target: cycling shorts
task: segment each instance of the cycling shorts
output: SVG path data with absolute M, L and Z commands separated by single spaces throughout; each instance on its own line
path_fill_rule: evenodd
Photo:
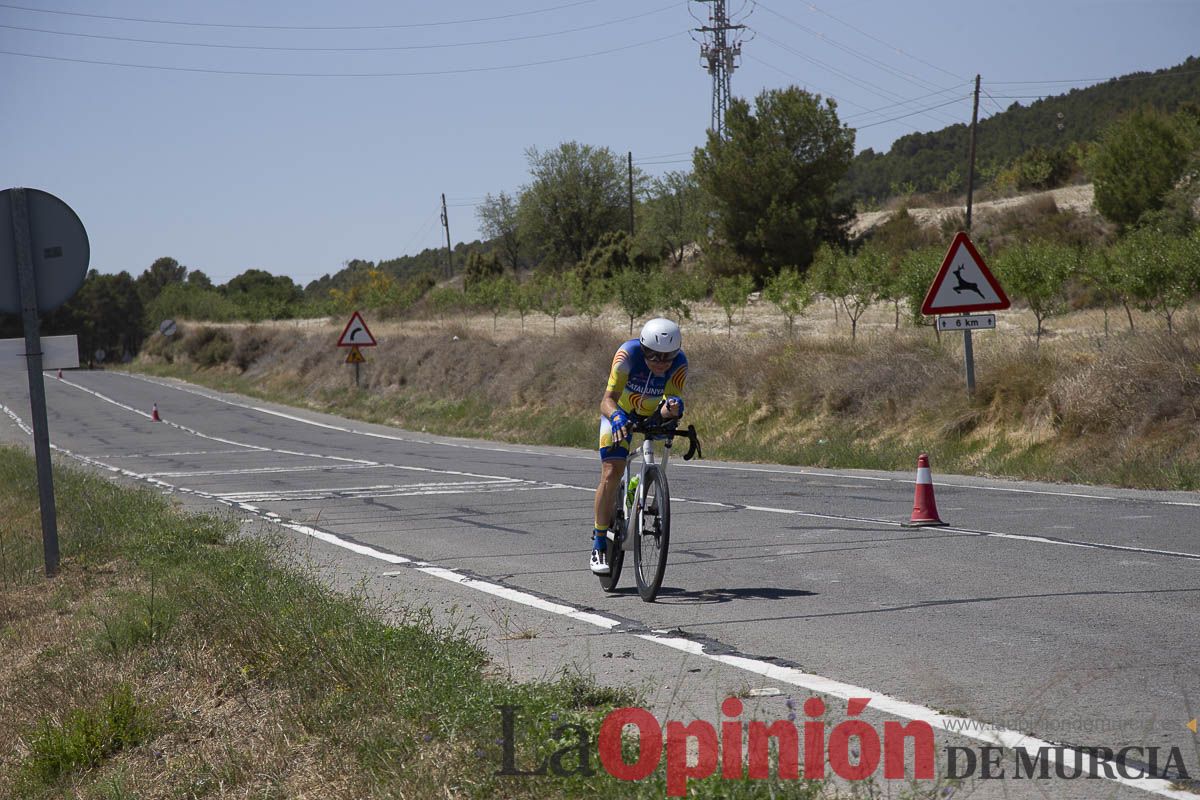
M 599 453 L 602 461 L 624 461 L 629 457 L 628 439 L 614 445 L 612 427 L 610 421 L 601 414 L 599 432 Z M 636 418 L 631 417 L 631 421 Z

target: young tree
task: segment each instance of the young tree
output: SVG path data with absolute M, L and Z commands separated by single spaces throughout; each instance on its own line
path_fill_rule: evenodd
M 628 197 L 627 174 L 622 161 L 606 147 L 597 148 L 568 141 L 555 149 L 543 153 L 532 147 L 525 152 L 533 181 L 521 192 L 519 211 L 519 227 L 540 249 L 549 266 L 559 269 L 577 264 L 598 243 L 603 234 L 626 227 L 628 218 Z
M 1067 309 L 1066 282 L 1077 271 L 1078 253 L 1071 247 L 1043 241 L 1016 244 L 1002 252 L 997 261 L 999 277 L 1010 293 L 1025 300 L 1036 319 L 1036 342 L 1039 346 L 1044 330 L 1044 321 L 1049 317 L 1063 312 Z
M 1096 300 L 1100 302 L 1103 310 L 1105 339 L 1109 337 L 1109 307 L 1121 302 L 1126 311 L 1131 333 L 1134 327 L 1127 290 L 1128 281 L 1120 268 L 1120 261 L 1106 248 L 1096 247 L 1084 250 L 1081 254 L 1079 276 L 1084 285 L 1091 289 Z
M 611 281 L 611 286 L 623 311 L 630 319 L 630 336 L 633 332 L 634 319 L 644 316 L 655 307 L 654 286 L 648 274 L 631 269 L 627 269 L 615 274 Z
M 487 310 L 493 317 L 493 333 L 497 332 L 498 322 L 498 316 L 511 305 L 516 289 L 515 281 L 509 276 L 500 276 L 475 281 L 467 291 L 467 295 L 470 303 L 473 307 Z
M 540 301 L 539 287 L 536 281 L 531 278 L 517 284 L 512 298 L 513 306 L 520 316 L 522 333 L 524 333 L 526 316 L 532 311 L 537 309 Z
M 488 193 L 476 211 L 480 224 L 480 231 L 486 238 L 495 240 L 509 267 L 514 272 L 519 269 L 522 250 L 522 240 L 518 220 L 519 201 L 502 191 L 496 197 Z
M 846 312 L 851 322 L 852 341 L 856 340 L 857 322 L 879 295 L 879 276 L 886 262 L 886 255 L 877 249 L 866 247 L 856 256 L 849 255 L 839 249 L 826 245 L 819 250 L 812 266 L 812 279 L 821 292 L 836 300 Z
M 1153 229 L 1142 228 L 1127 236 L 1117 248 L 1116 254 L 1126 265 L 1125 273 L 1128 290 L 1142 309 L 1162 316 L 1167 324 L 1168 332 L 1173 333 L 1173 317 L 1200 289 L 1200 249 L 1196 245 L 1196 236 L 1186 237 L 1165 236 Z
M 536 275 L 535 279 L 539 298 L 539 309 L 552 319 L 552 332 L 556 335 L 557 327 L 557 321 L 569 299 L 569 289 L 561 277 L 545 272 Z
M 611 288 L 608 281 L 595 277 L 589 278 L 577 268 L 566 273 L 564 278 L 570 303 L 577 313 L 588 317 L 590 321 L 594 323 L 602 312 L 611 292 Z
M 664 268 L 650 274 L 651 292 L 655 309 L 661 309 L 665 315 L 675 318 L 691 319 L 691 304 L 704 298 L 707 293 L 707 287 L 700 281 L 684 272 L 670 273 Z
M 440 286 L 432 289 L 427 296 L 428 301 L 438 318 L 440 322 L 444 323 L 448 314 L 456 309 L 465 308 L 466 304 L 463 292 L 451 286 Z
M 804 279 L 800 272 L 794 268 L 785 268 L 768 280 L 764 288 L 763 296 L 777 307 L 786 320 L 787 336 L 792 337 L 794 330 L 794 320 L 812 301 L 811 287 Z
M 714 283 L 713 294 L 714 300 L 722 307 L 727 319 L 727 336 L 731 336 L 732 331 L 733 317 L 736 311 L 743 308 L 747 305 L 750 293 L 753 289 L 753 279 L 746 274 L 724 276 Z
M 785 89 L 764 91 L 756 97 L 754 113 L 744 99 L 732 98 L 725 118 L 726 136 L 709 131 L 706 146 L 695 154 L 695 173 L 700 186 L 715 204 L 720 236 L 758 268 L 760 276 L 789 264 L 805 270 L 820 242 L 839 238 L 842 226 L 848 218 L 848 209 L 837 209 L 833 200 L 833 189 L 846 172 L 854 153 L 854 131 L 838 121 L 835 103 L 793 86 Z
M 914 325 L 921 325 L 924 321 L 921 307 L 944 256 L 944 249 L 936 246 L 909 251 L 900 258 L 896 280 L 897 289 L 902 298 L 907 304 L 911 320 Z

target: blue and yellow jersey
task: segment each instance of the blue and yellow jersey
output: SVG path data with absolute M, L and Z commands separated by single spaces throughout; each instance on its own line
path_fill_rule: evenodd
M 682 350 L 676 356 L 670 367 L 662 377 L 655 376 L 647 365 L 642 352 L 642 347 L 638 339 L 631 339 L 623 344 L 617 351 L 613 359 L 606 391 L 619 393 L 618 407 L 627 412 L 646 418 L 653 413 L 664 396 L 682 397 L 687 375 L 687 360 Z

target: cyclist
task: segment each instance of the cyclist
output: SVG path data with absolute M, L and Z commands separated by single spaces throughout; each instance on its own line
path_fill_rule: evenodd
M 607 531 L 629 451 L 627 446 L 633 424 L 651 416 L 665 397 L 665 403 L 660 416 L 665 420 L 680 418 L 684 409 L 682 396 L 687 374 L 687 360 L 681 348 L 681 333 L 678 324 L 664 318 L 655 318 L 644 324 L 639 337 L 623 343 L 614 356 L 606 389 L 600 404 L 599 450 L 602 463 L 601 477 L 595 496 L 590 568 L 593 573 L 603 575 L 610 572 L 605 549 Z

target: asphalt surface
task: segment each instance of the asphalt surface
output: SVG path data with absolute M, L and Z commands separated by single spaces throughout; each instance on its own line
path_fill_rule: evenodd
M 642 603 L 627 571 L 620 592 L 605 595 L 586 566 L 598 458 L 593 452 L 437 437 L 287 408 L 178 383 L 116 373 L 75 371 L 46 379 L 51 441 L 74 459 L 153 485 L 197 504 L 229 504 L 248 518 L 287 525 L 338 582 L 351 585 L 365 576 L 378 592 L 393 590 L 458 609 L 478 604 L 485 627 L 496 633 L 517 678 L 547 674 L 566 661 L 613 682 L 641 678 L 676 710 L 702 708 L 716 722 L 715 704 L 726 691 L 783 686 L 787 696 L 804 697 L 812 692 L 736 666 L 738 657 L 813 674 L 928 709 L 1070 745 L 1093 746 L 1180 748 L 1192 777 L 1200 777 L 1200 741 L 1185 725 L 1200 714 L 1200 493 L 1140 491 L 944 476 L 933 466 L 937 505 L 950 528 L 903 529 L 912 507 L 914 474 L 724 463 L 715 440 L 706 442 L 704 462 L 670 461 L 669 476 L 673 499 L 672 545 L 664 588 L 655 604 Z M 29 404 L 24 379 L 6 375 L 0 387 L 0 440 L 28 444 Z M 1003 796 L 1144 797 L 1110 781 L 1060 782 L 1051 790 L 1006 782 Z M 669 638 L 704 651 L 685 658 L 661 641 Z M 537 599 L 538 605 L 504 596 L 509 589 Z M 148 419 L 155 402 L 165 422 Z

